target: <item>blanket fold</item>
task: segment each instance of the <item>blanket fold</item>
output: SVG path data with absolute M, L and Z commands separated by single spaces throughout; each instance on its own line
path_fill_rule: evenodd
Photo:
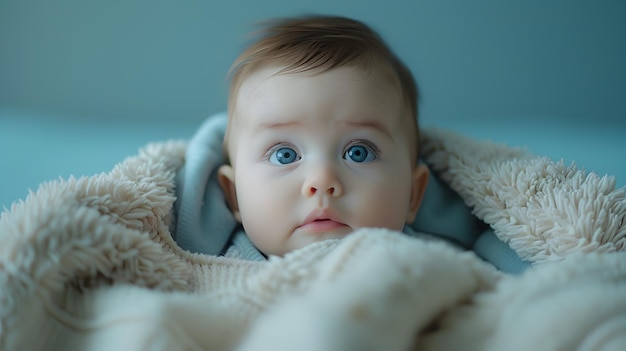
M 521 149 L 487 143 L 480 143 L 449 132 L 433 130 L 422 135 L 423 151 L 429 164 L 464 200 L 478 217 L 490 224 L 499 238 L 513 248 L 522 258 L 535 263 L 562 259 L 574 253 L 623 251 L 626 244 L 626 211 L 625 188 L 616 189 L 614 176 L 600 176 L 577 169 L 575 164 L 567 166 L 562 162 L 555 162 L 545 157 L 537 157 Z
M 462 199 L 472 213 L 492 229 L 496 237 L 533 265 L 519 276 L 502 273 L 472 252 L 382 229 L 362 229 L 344 239 L 319 242 L 267 262 L 242 261 L 189 250 L 206 239 L 181 245 L 175 237 L 183 234 L 175 193 L 183 186 L 185 195 L 201 202 L 203 195 L 195 194 L 190 174 L 180 174 L 190 144 L 181 140 L 150 144 L 103 175 L 48 182 L 0 216 L 0 350 L 112 350 L 251 350 L 255 349 L 468 350 L 552 350 L 556 349 L 611 350 L 626 348 L 626 202 L 623 189 L 616 190 L 614 178 L 596 176 L 520 149 L 472 140 L 447 131 L 426 129 L 421 135 L 424 159 L 434 173 Z M 213 229 L 210 222 L 195 222 L 210 238 Z M 211 179 L 210 172 L 204 172 L 205 183 Z M 212 219 L 223 213 L 216 209 Z

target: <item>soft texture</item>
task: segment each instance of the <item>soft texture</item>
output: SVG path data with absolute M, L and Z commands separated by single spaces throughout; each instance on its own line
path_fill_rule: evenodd
M 600 177 L 506 146 L 478 142 L 444 131 L 424 131 L 421 145 L 427 163 L 472 209 L 473 213 L 494 229 L 495 235 L 533 265 L 520 276 L 504 274 L 469 251 L 461 251 L 441 242 L 426 241 L 382 229 L 360 230 L 344 239 L 320 242 L 265 262 L 244 261 L 185 251 L 176 244 L 169 230 L 175 227 L 175 174 L 185 162 L 185 142 L 151 144 L 107 173 L 90 177 L 49 182 L 0 216 L 0 350 L 310 350 L 553 350 L 557 349 L 616 350 L 626 349 L 626 201 L 623 190 L 616 190 L 613 177 Z

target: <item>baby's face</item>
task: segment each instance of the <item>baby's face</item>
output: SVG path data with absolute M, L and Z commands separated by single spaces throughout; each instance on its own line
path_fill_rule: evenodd
M 406 222 L 414 220 L 427 179 L 425 167 L 415 165 L 411 148 L 411 125 L 408 121 L 408 110 L 398 89 L 380 74 L 367 74 L 355 68 L 341 67 L 321 74 L 303 73 L 276 74 L 277 68 L 261 69 L 245 80 L 238 93 L 230 143 L 231 168 L 228 176 L 231 186 L 222 185 L 238 218 L 252 242 L 267 255 L 281 255 L 320 240 L 343 237 L 357 229 L 365 227 L 382 227 L 401 231 Z

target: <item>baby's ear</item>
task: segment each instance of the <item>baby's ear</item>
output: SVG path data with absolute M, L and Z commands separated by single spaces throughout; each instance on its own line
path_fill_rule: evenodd
M 410 201 L 409 206 L 409 210 L 407 213 L 406 223 L 412 223 L 415 219 L 421 205 L 428 182 L 430 174 L 428 169 L 425 164 L 420 163 L 416 167 L 413 172 L 412 179 L 412 185 Z
M 241 218 L 238 206 L 237 198 L 236 193 L 235 180 L 234 169 L 229 165 L 222 165 L 218 170 L 218 182 L 225 196 L 227 203 L 231 210 L 235 218 L 239 222 L 241 222 Z

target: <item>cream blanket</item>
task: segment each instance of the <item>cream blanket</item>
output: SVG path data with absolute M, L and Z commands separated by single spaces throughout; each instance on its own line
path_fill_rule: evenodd
M 38 191 L 0 216 L 0 350 L 318 350 L 626 350 L 626 201 L 623 190 L 615 190 L 614 178 L 597 176 L 517 149 L 473 141 L 448 132 L 432 130 L 422 136 L 425 160 L 473 209 L 475 214 L 494 228 L 496 235 L 534 265 L 519 277 L 502 274 L 470 252 L 461 252 L 441 242 L 424 241 L 386 230 L 361 230 L 342 240 L 320 242 L 268 262 L 250 262 L 188 253 L 177 246 L 170 236 L 175 170 L 184 163 L 185 142 L 170 142 L 147 145 L 137 156 L 126 159 L 107 174 L 42 184 Z

